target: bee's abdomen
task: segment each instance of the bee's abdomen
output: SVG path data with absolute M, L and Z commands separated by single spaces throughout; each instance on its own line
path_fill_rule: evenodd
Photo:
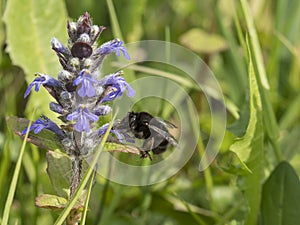
M 159 154 L 164 152 L 165 150 L 166 152 L 167 147 L 169 142 L 165 139 L 158 145 L 158 146 L 152 149 L 152 152 L 155 154 Z

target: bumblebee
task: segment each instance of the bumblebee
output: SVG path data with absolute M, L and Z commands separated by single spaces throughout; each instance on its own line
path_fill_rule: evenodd
M 154 117 L 150 114 L 146 112 L 135 112 L 131 111 L 112 129 L 116 129 L 124 132 L 131 133 L 135 138 L 144 140 L 141 150 L 141 157 L 145 158 L 149 157 L 151 159 L 149 152 L 151 151 L 155 154 L 159 154 L 165 152 L 169 144 L 178 148 L 178 144 L 175 138 L 168 132 L 168 128 L 177 128 L 176 126 L 169 122 L 163 120 L 159 118 Z

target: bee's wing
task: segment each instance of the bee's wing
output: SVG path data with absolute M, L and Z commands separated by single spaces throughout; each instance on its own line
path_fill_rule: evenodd
M 161 129 L 157 127 L 150 124 L 149 123 L 149 128 L 153 130 L 159 134 L 164 138 L 172 145 L 176 147 L 180 147 L 179 146 L 175 138 L 170 134 L 168 132 Z
M 58 149 L 62 150 L 62 146 L 57 135 L 54 133 L 48 130 L 44 129 L 40 133 L 36 134 L 33 133 L 35 132 L 30 132 L 28 136 L 27 141 L 39 147 L 50 150 L 54 150 Z M 6 121 L 9 127 L 14 133 L 23 138 L 24 138 L 24 135 L 22 135 L 22 131 L 26 128 L 28 127 L 29 122 L 30 121 L 24 118 L 12 117 L 8 117 L 7 116 Z
M 164 126 L 168 128 L 173 128 L 171 129 L 176 128 L 177 128 L 177 126 L 168 121 L 162 119 L 158 117 L 155 117 L 156 122 L 157 121 Z
M 112 126 L 116 129 L 121 130 L 130 130 L 129 124 L 128 115 L 123 118 L 123 119 L 115 121 L 114 125 Z

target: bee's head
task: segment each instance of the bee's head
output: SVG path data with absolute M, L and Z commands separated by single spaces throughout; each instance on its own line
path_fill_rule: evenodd
M 137 125 L 137 113 L 136 113 L 132 111 L 133 112 L 129 112 L 128 115 L 128 119 L 129 125 L 132 129 L 136 129 L 135 128 Z
M 140 125 L 140 126 L 143 125 L 148 126 L 150 122 L 153 118 L 149 113 L 145 112 L 135 112 L 131 111 L 133 112 L 129 112 L 128 117 L 128 119 L 130 127 Z
M 136 138 L 143 139 L 148 138 L 151 134 L 151 132 L 149 128 L 149 123 L 152 117 L 151 115 L 145 112 L 129 112 L 128 117 L 129 126 L 131 130 L 134 134 Z

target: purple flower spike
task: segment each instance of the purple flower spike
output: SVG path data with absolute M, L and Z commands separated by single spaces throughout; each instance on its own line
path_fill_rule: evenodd
M 77 92 L 79 96 L 84 97 L 86 96 L 91 97 L 95 96 L 96 92 L 94 86 L 95 85 L 98 83 L 98 80 L 94 78 L 88 70 L 83 70 L 79 73 L 81 74 L 73 81 L 73 85 L 76 86 L 81 85 Z
M 91 113 L 86 107 L 82 106 L 80 106 L 77 110 L 67 116 L 67 120 L 72 121 L 77 121 L 74 127 L 76 131 L 81 132 L 85 131 L 88 132 L 90 131 L 90 122 L 95 122 L 97 121 L 99 117 L 96 115 Z
M 57 80 L 47 75 L 43 74 L 36 73 L 40 76 L 36 78 L 35 78 L 31 84 L 29 85 L 24 94 L 24 98 L 26 98 L 30 93 L 34 85 L 35 87 L 35 91 L 38 92 L 41 86 L 42 85 L 46 85 L 50 87 L 60 86 L 60 82 Z
M 115 53 L 118 57 L 121 55 L 121 51 L 123 53 L 124 57 L 128 60 L 130 60 L 130 57 L 126 49 L 123 45 L 123 41 L 122 41 L 118 39 L 114 39 L 101 45 L 96 51 L 97 54 L 103 55 L 107 55 L 111 53 L 111 52 L 115 52 Z
M 40 118 L 34 122 L 31 126 L 29 130 L 30 131 L 34 130 L 34 133 L 37 134 L 43 130 L 43 129 L 47 129 L 55 133 L 61 137 L 61 138 L 65 137 L 65 134 L 55 123 L 45 116 L 42 115 L 41 118 Z M 26 128 L 22 131 L 22 135 L 25 135 L 27 131 L 27 128 Z
M 104 87 L 109 87 L 109 91 L 107 93 L 103 98 L 101 101 L 101 103 L 102 103 L 113 100 L 122 95 L 127 88 L 127 93 L 128 97 L 132 97 L 135 95 L 135 91 L 126 81 L 120 74 L 122 74 L 122 72 L 117 72 L 119 73 L 112 74 L 107 76 L 103 78 L 100 82 Z

